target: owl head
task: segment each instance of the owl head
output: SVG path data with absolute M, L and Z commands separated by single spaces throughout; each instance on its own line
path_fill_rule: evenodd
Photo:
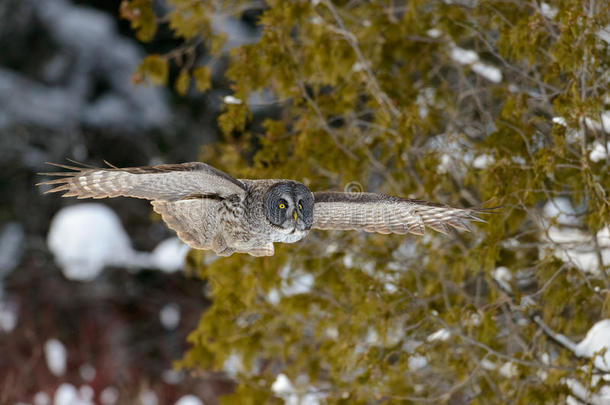
M 272 186 L 265 194 L 263 200 L 263 205 L 265 216 L 272 224 L 290 232 L 296 231 L 305 231 L 311 228 L 313 221 L 314 197 L 310 190 L 304 185 L 298 182 L 288 181 L 282 181 Z

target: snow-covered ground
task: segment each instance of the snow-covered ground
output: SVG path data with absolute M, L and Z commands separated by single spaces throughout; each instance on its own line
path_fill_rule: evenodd
M 103 204 L 95 203 L 81 203 L 61 209 L 52 220 L 47 240 L 50 251 L 54 254 L 55 260 L 66 277 L 73 280 L 88 281 L 95 279 L 105 267 L 109 265 L 134 269 L 148 268 L 171 272 L 182 269 L 188 247 L 177 238 L 170 238 L 160 243 L 152 253 L 135 251 L 132 247 L 131 241 L 115 212 Z

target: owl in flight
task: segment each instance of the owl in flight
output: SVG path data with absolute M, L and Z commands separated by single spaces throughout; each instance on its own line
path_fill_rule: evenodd
M 188 163 L 128 168 L 118 168 L 111 165 L 107 168 L 80 167 L 48 163 L 72 171 L 66 172 L 40 173 L 60 178 L 36 184 L 56 186 L 44 193 L 65 191 L 64 197 L 74 196 L 78 198 L 100 198 L 124 196 L 151 200 L 154 209 L 182 240 L 194 249 L 209 249 L 221 256 L 228 256 L 236 252 L 259 256 L 270 256 L 274 254 L 274 242 L 294 243 L 305 237 L 311 229 L 332 230 L 360 230 L 368 232 L 423 235 L 425 226 L 445 234 L 450 227 L 469 231 L 469 220 L 484 222 L 475 215 L 483 210 L 454 208 L 434 203 L 373 193 L 360 193 L 326 191 L 313 193 L 301 182 L 283 179 L 237 179 L 205 163 L 192 162 Z

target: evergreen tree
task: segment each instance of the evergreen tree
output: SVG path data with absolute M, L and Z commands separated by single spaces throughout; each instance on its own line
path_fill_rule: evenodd
M 502 205 L 470 234 L 444 236 L 431 232 L 422 238 L 349 232 L 316 233 L 296 244 L 277 244 L 275 256 L 263 259 L 238 254 L 203 265 L 204 252 L 192 251 L 188 265 L 209 283 L 207 292 L 213 303 L 189 338 L 192 345 L 181 364 L 191 368 L 222 370 L 228 361 L 236 365 L 237 390 L 224 403 L 261 403 L 289 395 L 332 403 L 521 403 L 558 402 L 570 395 L 591 401 L 604 382 L 597 377 L 604 369 L 563 341 L 557 332 L 579 341 L 598 320 L 610 317 L 610 181 L 609 6 L 597 0 L 501 1 L 271 1 L 267 2 L 168 0 L 167 8 L 155 9 L 150 0 L 125 0 L 120 8 L 142 41 L 153 40 L 159 24 L 166 24 L 183 44 L 165 54 L 146 57 L 133 79 L 172 85 L 178 94 L 212 89 L 211 65 L 226 57 L 232 97 L 225 99 L 218 121 L 223 141 L 202 151 L 201 159 L 241 178 L 293 178 L 316 190 L 345 188 L 429 199 L 460 206 Z M 216 19 L 239 15 L 257 9 L 259 36 L 254 42 L 228 49 L 225 33 L 214 28 Z M 252 125 L 252 94 L 272 94 L 280 113 L 259 127 Z

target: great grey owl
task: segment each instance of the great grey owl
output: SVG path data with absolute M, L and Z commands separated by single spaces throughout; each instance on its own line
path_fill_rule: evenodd
M 451 227 L 462 230 L 469 230 L 469 220 L 482 221 L 475 214 L 481 210 L 455 208 L 423 201 L 363 192 L 354 193 L 325 191 L 312 193 L 303 183 L 284 179 L 266 179 L 262 180 L 236 179 L 204 162 L 126 168 L 118 168 L 111 165 L 107 168 L 78 167 L 51 163 L 51 165 L 73 171 L 40 174 L 61 177 L 37 185 L 55 185 L 44 193 L 65 191 L 64 197 L 75 196 L 79 198 L 100 198 L 124 196 L 152 200 L 153 208 L 184 242 L 196 249 L 211 249 L 218 255 L 227 256 L 236 252 L 259 256 L 270 256 L 274 254 L 274 242 L 293 243 L 305 237 L 311 229 L 334 230 L 360 230 L 372 232 L 422 235 L 426 227 L 445 233 Z

